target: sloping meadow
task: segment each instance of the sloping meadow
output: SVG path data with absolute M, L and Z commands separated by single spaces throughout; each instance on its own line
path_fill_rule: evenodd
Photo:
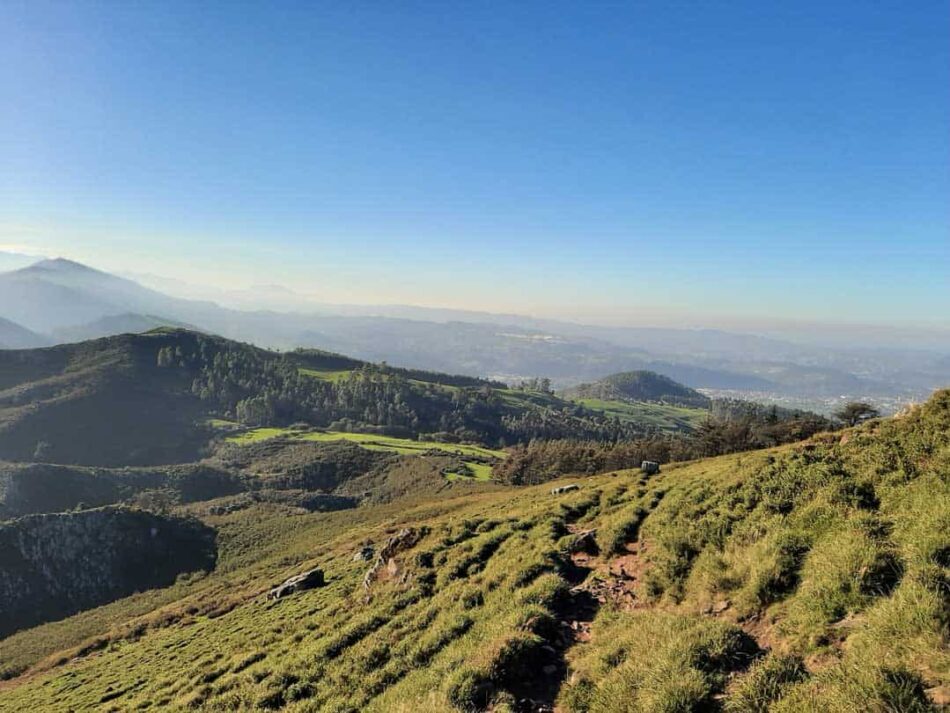
M 222 550 L 219 570 L 198 581 L 176 585 L 177 599 L 148 611 L 112 607 L 112 621 L 125 610 L 128 623 L 100 632 L 91 640 L 45 659 L 0 689 L 0 710 L 103 710 L 500 711 L 539 710 L 552 705 L 572 713 L 711 710 L 778 711 L 933 710 L 948 692 L 950 595 L 950 392 L 901 417 L 788 447 L 665 467 L 657 477 L 624 472 L 430 501 L 288 518 L 278 507 L 254 509 L 217 518 Z M 324 569 L 327 585 L 271 602 L 265 592 L 284 578 L 312 567 Z M 552 495 L 551 488 L 575 482 L 579 489 Z M 17 635 L 16 647 L 29 648 L 30 631 Z M 0 642 L 0 657 L 16 654 L 8 642 Z

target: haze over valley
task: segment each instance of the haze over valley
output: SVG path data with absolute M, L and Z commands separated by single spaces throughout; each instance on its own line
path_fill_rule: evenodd
M 494 314 L 402 306 L 316 305 L 284 293 L 279 305 L 270 304 L 268 290 L 262 289 L 257 308 L 253 288 L 241 294 L 240 308 L 175 296 L 61 257 L 41 260 L 0 274 L 0 345 L 9 348 L 50 345 L 167 326 L 189 327 L 270 348 L 318 348 L 376 362 L 487 378 L 513 383 L 536 377 L 548 377 L 558 389 L 623 371 L 643 369 L 659 372 L 713 396 L 742 398 L 828 413 L 849 400 L 869 400 L 890 414 L 906 404 L 921 401 L 950 378 L 950 336 L 936 329 L 928 332 L 927 348 L 905 348 L 905 332 L 881 330 L 869 338 L 857 332 L 849 345 L 825 345 L 816 328 L 810 341 L 712 329 L 596 326 L 510 314 Z

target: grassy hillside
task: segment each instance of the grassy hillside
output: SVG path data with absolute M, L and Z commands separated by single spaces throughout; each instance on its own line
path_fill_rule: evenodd
M 261 428 L 245 431 L 227 438 L 227 442 L 239 445 L 257 443 L 278 438 L 297 443 L 353 443 L 365 450 L 409 456 L 447 457 L 451 462 L 443 468 L 445 476 L 450 480 L 471 479 L 482 481 L 490 481 L 492 465 L 506 456 L 506 452 L 469 444 L 444 443 L 435 441 L 417 440 L 370 434 L 327 431 L 303 431 L 295 429 Z
M 646 424 L 659 431 L 669 432 L 692 431 L 710 416 L 707 409 L 656 403 L 602 400 L 593 398 L 575 398 L 575 402 L 591 410 L 601 412 L 608 416 L 627 422 L 639 424 Z
M 403 454 L 415 454 L 431 450 L 440 450 L 461 455 L 488 458 L 504 458 L 504 452 L 480 446 L 398 438 L 381 435 L 330 431 L 301 431 L 294 429 L 272 428 L 262 428 L 249 430 L 227 438 L 229 442 L 241 444 L 281 437 L 307 442 L 350 442 L 359 444 L 363 448 Z
M 415 500 L 339 513 L 288 516 L 286 509 L 268 503 L 206 520 L 220 530 L 217 571 L 0 641 L 0 658 L 10 677 L 0 693 L 0 710 L 276 709 L 310 711 L 533 711 L 554 703 L 564 712 L 679 711 L 928 711 L 950 694 L 950 392 L 943 392 L 904 417 L 791 446 L 670 466 L 649 480 L 633 471 L 577 479 L 578 490 L 555 496 L 550 487 L 469 486 L 461 497 Z M 314 566 L 324 569 L 327 586 L 274 602 L 262 595 L 286 577 Z M 379 568 L 355 554 L 367 546 L 388 551 Z
M 0 463 L 0 521 L 29 514 L 66 511 L 118 503 L 164 509 L 192 503 L 216 501 L 207 507 L 221 506 L 218 500 L 227 497 L 226 507 L 243 507 L 255 502 L 274 501 L 309 509 L 332 507 L 354 507 L 360 502 L 385 502 L 409 492 L 437 492 L 451 480 L 489 480 L 492 466 L 506 453 L 477 446 L 402 439 L 373 435 L 272 428 L 242 431 L 217 443 L 212 453 L 201 462 L 164 466 L 109 468 L 31 463 Z

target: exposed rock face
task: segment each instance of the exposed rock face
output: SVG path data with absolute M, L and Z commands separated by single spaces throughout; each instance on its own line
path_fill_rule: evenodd
M 353 561 L 369 561 L 373 559 L 375 552 L 374 548 L 371 546 L 364 546 L 354 553 Z
M 120 508 L 105 508 L 78 512 L 30 516 L 0 524 L 0 636 L 43 622 L 63 618 L 79 611 L 106 603 L 138 591 L 169 585 L 183 572 L 212 569 L 216 561 L 216 532 L 198 521 Z
M 660 464 L 657 462 L 644 460 L 641 464 L 641 471 L 648 475 L 654 475 L 660 473 Z
M 596 541 L 596 528 L 576 533 L 570 543 L 569 548 L 570 553 L 574 554 L 583 552 L 591 555 L 595 555 L 599 554 L 599 548 Z
M 137 468 L 107 468 L 59 465 L 42 463 L 12 463 L 0 461 L 0 520 L 42 513 L 62 512 L 75 509 L 80 503 L 90 508 L 119 503 L 151 490 L 166 490 L 182 502 L 193 502 L 240 493 L 246 487 L 239 474 L 230 472 L 213 464 L 199 463 Z
M 560 495 L 565 493 L 579 490 L 579 486 L 575 484 L 571 484 L 563 486 L 557 487 L 552 489 L 551 492 L 552 495 Z
M 304 591 L 323 586 L 325 582 L 323 570 L 315 568 L 290 578 L 268 592 L 268 599 L 276 600 L 297 592 Z
M 391 576 L 398 574 L 398 564 L 392 559 L 400 552 L 412 548 L 428 533 L 427 528 L 416 529 L 412 528 L 404 528 L 388 539 L 386 543 L 380 550 L 373 565 L 364 576 L 363 585 L 367 590 L 380 574 L 385 567 Z

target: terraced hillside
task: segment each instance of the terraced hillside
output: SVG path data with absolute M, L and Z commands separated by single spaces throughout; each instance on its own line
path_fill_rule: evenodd
M 15 635 L 0 643 L 0 656 L 9 679 L 0 688 L 0 710 L 78 710 L 533 711 L 609 713 L 624 711 L 928 711 L 947 701 L 950 687 L 950 392 L 903 416 L 790 446 L 669 466 L 650 479 L 630 470 L 527 488 L 490 487 L 429 501 L 412 500 L 340 513 L 293 515 L 269 503 L 204 519 L 218 529 L 219 563 L 216 571 Z M 271 586 L 313 566 L 323 569 L 327 585 L 275 601 L 265 597 Z M 578 488 L 554 494 L 551 488 L 569 484 Z

